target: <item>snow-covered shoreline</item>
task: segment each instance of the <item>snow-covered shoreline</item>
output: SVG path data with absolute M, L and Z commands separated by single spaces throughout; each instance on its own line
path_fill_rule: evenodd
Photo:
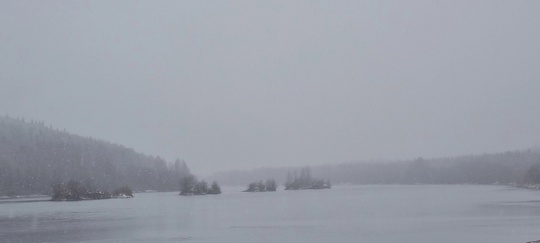
M 528 183 L 510 183 L 509 186 L 515 187 L 528 189 L 535 190 L 540 190 L 540 184 Z

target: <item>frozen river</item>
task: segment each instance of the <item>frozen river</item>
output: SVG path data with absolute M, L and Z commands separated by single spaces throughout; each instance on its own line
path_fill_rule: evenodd
M 471 242 L 502 243 L 523 243 L 534 240 L 540 240 L 540 191 L 535 191 L 498 186 L 336 186 L 329 190 L 283 191 L 260 193 L 241 193 L 242 188 L 223 188 L 223 194 L 217 195 L 182 197 L 174 193 L 135 193 L 135 198 L 72 202 L 0 202 L 0 242 L 7 242 L 202 242 L 361 242 L 378 243 L 431 242 L 446 243 Z

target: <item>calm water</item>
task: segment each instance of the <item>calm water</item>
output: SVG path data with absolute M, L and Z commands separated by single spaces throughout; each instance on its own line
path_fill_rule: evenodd
M 130 199 L 120 199 L 73 202 L 34 202 L 0 203 L 0 242 L 176 242 L 182 241 L 195 242 L 389 242 L 436 242 L 440 243 L 479 242 L 522 243 L 533 240 L 540 240 L 540 192 L 496 186 L 337 186 L 329 190 L 281 191 L 270 193 L 241 193 L 242 188 L 225 188 L 222 195 L 182 197 L 174 193 L 141 193 Z

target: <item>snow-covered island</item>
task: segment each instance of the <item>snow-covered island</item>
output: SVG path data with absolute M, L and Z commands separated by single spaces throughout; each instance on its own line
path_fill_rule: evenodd
M 269 179 L 264 183 L 261 181 L 257 182 L 253 182 L 248 185 L 248 189 L 247 189 L 243 192 L 265 192 L 276 191 L 277 189 L 277 185 L 274 179 Z
M 305 167 L 300 170 L 300 176 L 295 170 L 292 175 L 290 172 L 287 175 L 287 180 L 285 184 L 285 190 L 294 190 L 317 189 L 330 189 L 331 187 L 330 181 L 321 179 L 312 178 L 311 171 L 310 167 Z
M 179 195 L 185 196 L 198 195 L 217 194 L 221 194 L 221 189 L 217 182 L 214 181 L 210 187 L 209 187 L 207 182 L 203 180 L 199 182 L 194 176 L 190 175 L 191 176 L 186 176 L 181 179 L 180 184 L 180 193 Z

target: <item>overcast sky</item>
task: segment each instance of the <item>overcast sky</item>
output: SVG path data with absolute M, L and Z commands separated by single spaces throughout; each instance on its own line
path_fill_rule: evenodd
M 426 158 L 530 148 L 540 144 L 540 1 L 359 1 L 19 1 L 0 0 L 0 113 L 38 120 L 76 134 L 100 138 L 127 146 L 144 153 L 161 156 L 171 161 L 177 158 L 185 159 L 194 172 L 204 174 L 227 169 L 248 169 L 266 166 L 305 165 L 375 159 L 409 159 L 421 156 Z

